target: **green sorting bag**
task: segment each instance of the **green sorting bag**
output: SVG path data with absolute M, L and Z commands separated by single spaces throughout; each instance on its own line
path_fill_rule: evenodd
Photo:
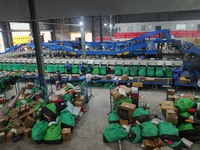
M 12 64 L 13 71 L 19 71 L 20 69 L 19 68 L 19 64 Z
M 133 121 L 139 121 L 141 123 L 147 121 L 151 120 L 150 119 L 150 115 L 149 111 L 145 110 L 141 107 L 137 108 L 134 112 L 132 116 Z
M 52 65 L 52 72 L 55 73 L 59 70 L 59 65 L 54 65 L 56 64 Z
M 140 76 L 144 76 L 142 77 L 146 76 L 146 67 L 141 67 L 140 66 L 139 71 L 138 75 Z
M 66 73 L 66 69 L 64 65 L 59 65 L 60 74 L 61 73 Z
M 145 122 L 141 124 L 140 125 L 142 129 L 142 135 L 143 139 L 152 139 L 153 140 L 157 138 L 158 136 L 158 128 L 155 126 L 157 125 L 155 125 L 151 122 Z
M 32 138 L 35 142 L 39 144 L 40 143 L 41 143 L 47 131 L 48 127 L 48 123 L 45 121 L 39 121 L 41 122 L 36 122 L 32 129 L 31 134 Z
M 94 66 L 93 69 L 92 74 L 95 75 L 99 75 L 100 72 L 99 67 L 100 66 Z
M 138 143 L 142 138 L 141 133 L 141 129 L 139 125 L 136 125 L 132 127 L 129 132 L 127 137 L 128 141 L 132 142 L 133 143 Z
M 183 144 L 181 140 L 177 141 L 173 141 L 172 145 L 168 144 L 165 145 L 175 150 L 182 150 L 183 146 Z
M 79 73 L 79 69 L 78 65 L 72 65 L 72 74 L 78 74 Z
M 115 75 L 117 76 L 121 76 L 122 74 L 122 70 L 121 66 L 116 66 L 115 69 Z
M 178 108 L 180 112 L 186 112 L 187 111 L 191 108 L 195 106 L 195 103 L 191 100 L 188 98 L 180 98 L 179 100 L 175 101 L 174 106 Z
M 129 67 L 124 67 L 123 70 L 123 75 L 129 75 Z
M 52 66 L 53 65 L 49 64 L 47 66 L 47 71 L 48 73 L 52 73 Z
M 7 71 L 12 71 L 12 64 L 7 64 Z
M 71 112 L 62 112 L 59 117 L 59 121 L 61 122 L 61 127 L 64 128 L 71 128 L 72 131 L 75 125 L 75 118 L 72 114 Z
M 48 128 L 46 133 L 44 137 L 44 143 L 49 144 L 58 144 L 62 143 L 62 131 L 61 124 L 60 122 L 57 124 L 53 124 Z
M 195 128 L 192 123 L 181 123 L 177 125 L 177 127 L 179 131 L 180 136 L 183 137 L 184 137 L 191 141 L 198 141 L 200 140 L 200 136 L 198 132 Z
M 158 126 L 159 132 L 160 137 L 164 140 L 169 140 L 176 141 L 180 140 L 179 131 L 171 122 L 165 123 L 167 122 L 160 122 Z
M 171 78 L 173 76 L 173 72 L 171 67 L 166 67 L 165 71 L 166 75 L 166 77 Z
M 100 69 L 100 75 L 106 75 L 107 73 L 107 66 L 101 66 Z
M 135 66 L 134 66 L 130 68 L 130 76 L 137 76 L 138 72 L 138 68 Z
M 154 77 L 155 75 L 154 70 L 156 69 L 153 67 L 147 67 L 147 76 L 150 77 Z
M 164 77 L 164 71 L 162 67 L 156 67 L 156 77 Z
M 116 141 L 124 139 L 126 138 L 128 134 L 126 130 L 119 124 L 110 124 L 104 131 L 103 136 L 104 142 L 109 143 L 114 142 L 118 142 Z
M 118 115 L 117 110 L 115 110 L 109 114 L 108 119 L 110 123 L 119 123 L 120 119 L 120 117 Z
M 4 70 L 3 69 L 3 66 L 0 62 L 0 71 Z
M 65 94 L 64 97 L 64 101 L 67 102 L 68 101 L 72 103 L 73 101 L 73 95 L 71 94 Z

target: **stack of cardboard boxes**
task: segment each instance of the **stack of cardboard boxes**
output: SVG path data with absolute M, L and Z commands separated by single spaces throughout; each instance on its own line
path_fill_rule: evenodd
M 81 96 L 81 91 L 80 90 L 76 90 L 74 91 L 75 103 L 74 101 L 74 106 L 78 107 L 82 107 L 84 104 L 84 99 L 85 101 L 84 96 Z
M 143 140 L 143 145 L 145 149 L 146 150 L 160 150 L 161 147 L 165 146 L 165 143 L 159 138 L 158 138 L 154 140 L 146 140 L 148 139 Z
M 165 121 L 168 122 L 172 122 L 173 124 L 177 124 L 178 122 L 178 118 L 177 113 L 178 115 L 178 110 L 175 106 L 174 108 L 174 102 L 172 101 L 167 101 L 165 100 L 161 102 L 161 107 L 164 118 L 165 116 Z

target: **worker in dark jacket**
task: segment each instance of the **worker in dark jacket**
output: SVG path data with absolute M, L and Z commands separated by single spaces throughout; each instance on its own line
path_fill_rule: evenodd
M 65 65 L 66 70 L 68 74 L 71 74 L 72 68 L 73 67 L 69 64 L 68 60 Z
M 56 87 L 57 91 L 58 90 L 62 88 L 62 76 L 60 72 L 60 70 L 58 70 L 57 76 Z
M 86 75 L 86 66 L 84 62 L 83 61 L 80 67 L 80 69 L 83 75 Z

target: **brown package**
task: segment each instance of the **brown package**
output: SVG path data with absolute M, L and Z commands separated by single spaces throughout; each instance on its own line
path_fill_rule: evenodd
M 36 121 L 36 119 L 30 116 L 28 116 L 25 120 L 24 125 L 26 126 L 24 127 L 31 128 L 34 126 L 34 125 Z
M 172 117 L 166 116 L 166 117 L 165 121 L 168 122 L 170 122 L 176 125 L 177 123 L 178 125 L 178 116 L 176 115 Z
M 4 119 L 0 119 L 0 127 L 5 127 L 7 124 L 9 122 Z
M 134 111 L 136 109 L 136 105 L 130 103 L 124 102 L 120 105 L 120 109 L 122 109 L 130 111 Z
M 5 143 L 6 143 L 7 138 L 6 140 L 6 135 L 3 131 L 1 134 L 0 132 L 0 144 Z
M 150 140 L 143 140 L 143 143 L 145 150 L 153 150 L 156 146 L 154 141 Z
M 84 103 L 83 101 L 75 101 L 74 104 L 74 106 L 78 107 L 82 107 Z
M 121 84 L 120 88 L 124 89 L 127 95 L 130 95 L 131 93 L 131 88 L 126 87 L 128 86 L 122 85 Z
M 168 95 L 175 95 L 175 90 L 173 89 L 168 89 Z
M 174 106 L 174 102 L 173 101 L 169 101 L 165 100 L 161 102 L 161 107 L 163 115 L 166 117 L 166 110 L 175 110 L 176 113 L 178 113 L 178 109 L 175 107 Z
M 21 124 L 21 120 L 20 120 L 17 118 L 16 118 L 13 120 L 12 121 L 13 126 L 19 127 Z
M 112 80 L 112 75 L 106 75 L 106 79 L 110 80 L 111 78 Z
M 25 127 L 23 126 L 18 127 L 14 128 L 16 129 L 17 135 L 23 134 L 24 132 Z
M 11 111 L 10 117 L 12 118 L 10 119 L 14 119 L 18 117 L 19 116 L 18 112 L 16 108 L 13 108 Z
M 30 128 L 25 128 L 24 131 L 24 137 L 26 138 L 30 138 L 31 137 L 31 133 L 32 129 Z
M 129 125 L 129 121 L 128 120 L 120 119 L 120 122 L 119 123 L 123 125 Z
M 74 100 L 78 101 L 84 101 L 84 96 L 80 96 L 80 97 Z
M 63 141 L 70 141 L 71 139 L 71 129 L 69 128 L 63 128 L 62 131 L 62 137 Z
M 81 91 L 80 90 L 76 90 L 74 91 L 75 95 L 74 94 L 75 98 L 75 99 L 79 99 L 81 95 Z
M 25 88 L 29 89 L 32 89 L 34 85 L 33 83 L 28 83 L 27 87 Z
M 125 81 L 129 80 L 128 75 L 122 75 L 121 78 L 121 80 Z
M 111 91 L 111 94 L 115 100 L 119 100 L 122 99 L 123 95 L 121 95 L 117 89 L 115 89 Z
M 9 132 L 7 128 L 7 126 L 0 128 L 0 133 L 3 132 L 6 134 Z
M 8 142 L 12 141 L 14 134 L 13 132 L 9 132 L 6 136 Z
M 31 109 L 27 112 L 20 116 L 19 119 L 22 119 L 30 115 L 34 112 L 34 108 Z
M 165 146 L 165 143 L 160 139 L 162 138 L 157 138 L 159 139 L 155 139 L 155 141 L 156 147 L 160 147 Z

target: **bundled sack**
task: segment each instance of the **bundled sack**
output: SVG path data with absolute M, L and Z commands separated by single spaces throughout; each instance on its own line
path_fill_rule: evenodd
M 173 72 L 171 67 L 166 67 L 165 71 L 166 77 L 171 78 L 173 76 Z
M 119 123 L 120 119 L 120 117 L 118 115 L 117 110 L 115 110 L 109 114 L 108 119 L 110 123 Z
M 100 75 L 106 75 L 107 73 L 107 66 L 101 66 L 100 69 Z
M 48 117 L 52 119 L 50 120 L 55 120 L 56 118 L 59 114 L 57 111 L 56 103 L 52 103 L 48 104 L 44 107 L 42 109 L 42 113 L 43 115 Z
M 188 123 L 182 123 L 177 126 L 177 127 L 179 131 L 180 136 L 185 138 L 191 141 L 196 142 L 194 141 L 199 141 L 200 139 L 200 133 L 197 131 L 193 125 L 194 124 Z
M 59 121 L 61 122 L 61 127 L 64 128 L 71 128 L 72 131 L 75 125 L 75 118 L 72 114 L 71 112 L 62 112 L 59 117 Z
M 167 122 L 160 122 L 158 126 L 159 132 L 159 136 L 160 136 L 162 140 L 166 140 L 177 141 L 181 140 L 179 135 L 179 131 L 171 122 L 165 123 Z
M 155 68 L 153 67 L 147 67 L 147 76 L 150 77 L 154 77 L 155 73 L 154 72 Z
M 124 67 L 123 70 L 123 75 L 129 75 L 129 67 Z
M 104 130 L 103 137 L 104 142 L 109 143 L 114 142 L 118 142 L 116 141 L 124 139 L 126 138 L 128 134 L 125 128 L 119 124 L 111 124 Z
M 140 107 L 138 108 L 134 111 L 134 112 L 132 116 L 133 121 L 140 121 L 138 122 L 142 123 L 146 121 L 149 121 L 150 119 L 150 115 L 149 111 L 145 110 L 141 107 Z
M 144 76 L 142 77 L 146 76 L 146 67 L 141 67 L 140 66 L 139 71 L 138 75 L 140 76 Z
M 138 72 L 138 68 L 135 66 L 134 66 L 130 68 L 130 76 L 137 76 Z
M 152 140 L 157 138 L 158 136 L 158 128 L 155 126 L 157 125 L 155 125 L 151 122 L 145 122 L 141 124 L 140 125 L 142 129 L 142 135 L 143 139 L 148 139 Z
M 100 72 L 99 67 L 100 66 L 94 66 L 93 69 L 92 74 L 95 75 L 99 75 Z
M 121 76 L 122 74 L 122 70 L 121 66 L 116 66 L 115 69 L 115 75 L 117 76 Z
M 157 67 L 156 70 L 156 77 L 163 77 L 164 75 L 164 69 L 161 67 Z
M 180 140 L 178 141 L 173 141 L 173 143 L 171 144 L 166 143 L 166 147 L 167 146 L 173 149 L 174 150 L 182 150 L 183 146 L 183 142 Z
M 38 144 L 42 143 L 42 141 L 45 135 L 48 128 L 48 123 L 45 121 L 41 121 L 34 124 L 36 125 L 33 126 L 31 134 L 33 141 L 36 141 L 34 142 Z
M 53 124 L 48 128 L 44 137 L 44 143 L 47 144 L 58 144 L 62 143 L 62 131 L 61 124 L 60 122 L 57 124 Z
M 191 108 L 195 106 L 195 103 L 191 100 L 188 98 L 180 98 L 179 100 L 175 101 L 174 106 L 178 108 L 180 112 L 186 112 L 187 111 Z
M 139 125 L 136 125 L 132 127 L 129 132 L 127 137 L 128 141 L 132 142 L 133 143 L 138 143 L 142 138 L 141 133 L 141 129 Z

